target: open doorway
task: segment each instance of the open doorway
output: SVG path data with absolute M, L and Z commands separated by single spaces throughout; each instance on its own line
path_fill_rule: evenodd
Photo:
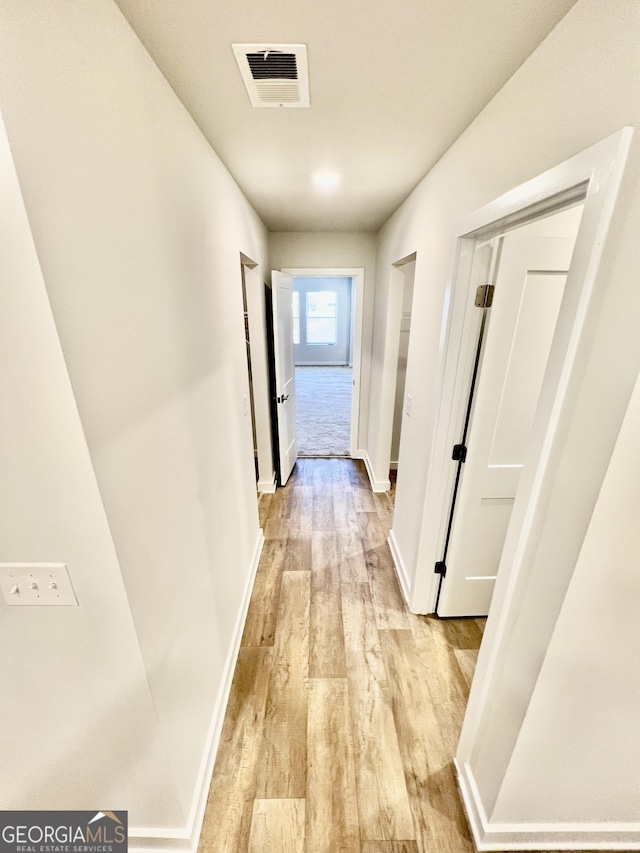
M 251 417 L 256 484 L 258 492 L 273 492 L 276 486 L 274 466 L 274 455 L 272 447 L 272 434 L 268 344 L 265 287 L 255 262 L 241 253 L 240 260 L 245 340 L 248 377 L 248 391 L 243 400 L 244 415 Z
M 437 413 L 429 456 L 419 548 L 421 566 L 412 574 L 408 571 L 395 530 L 390 535 L 399 575 L 413 613 L 433 613 L 441 580 L 437 564 L 442 558 L 458 462 L 452 461 L 453 449 L 461 441 L 460 426 L 464 423 L 477 340 L 469 331 L 480 326 L 480 316 L 471 299 L 480 283 L 476 276 L 479 244 L 533 220 L 584 201 L 584 207 L 527 448 L 501 557 L 491 609 L 502 626 L 502 614 L 515 594 L 517 584 L 535 568 L 544 577 L 549 565 L 570 572 L 580 532 L 575 516 L 551 532 L 549 510 L 556 487 L 560 491 L 567 481 L 558 479 L 559 466 L 570 463 L 580 470 L 584 457 L 575 462 L 578 450 L 565 442 L 567 426 L 583 388 L 581 374 L 593 348 L 593 326 L 599 322 L 604 296 L 611 293 L 611 283 L 600 267 L 607 232 L 632 136 L 625 130 L 542 174 L 468 216 L 456 229 L 450 281 L 442 316 L 441 347 L 435 396 Z M 594 492 L 571 492 L 571 501 L 577 505 L 589 504 Z M 597 469 L 598 459 L 589 457 L 589 473 Z M 560 545 L 567 549 L 559 563 Z M 452 580 L 448 570 L 443 585 Z M 544 565 L 537 560 L 544 553 Z
M 247 364 L 249 389 L 248 400 L 246 394 L 244 400 L 245 415 L 250 413 L 252 430 L 256 485 L 259 480 L 259 468 L 257 434 L 252 360 L 251 345 L 251 332 L 250 327 L 247 295 L 246 266 L 241 262 L 243 309 L 245 341 Z
M 391 486 L 390 493 L 393 500 L 397 475 L 403 419 L 405 414 L 410 416 L 412 400 L 410 395 L 405 395 L 406 384 L 407 366 L 411 328 L 411 318 L 414 289 L 416 262 L 416 257 L 415 253 L 394 266 L 400 274 L 397 284 L 401 291 L 401 311 L 398 324 L 398 351 L 396 371 L 396 384 L 391 445 L 389 481 Z
M 296 402 L 296 435 L 298 455 L 314 457 L 359 457 L 360 380 L 364 270 L 357 268 L 307 269 L 282 270 L 293 278 L 292 297 L 292 315 Z
M 468 391 L 452 456 L 457 467 L 448 514 L 442 558 L 436 565 L 441 578 L 435 609 L 439 616 L 482 616 L 488 614 L 505 539 L 529 443 L 529 439 L 556 328 L 584 205 L 573 203 L 566 207 L 476 242 L 474 273 L 478 286 L 469 296 L 469 309 L 478 323 L 468 331 L 473 358 L 467 383 Z
M 350 445 L 352 368 L 352 338 L 351 305 L 352 278 L 347 276 L 317 277 L 296 276 L 293 280 L 293 334 L 297 405 L 297 428 L 298 456 L 309 457 L 350 456 Z

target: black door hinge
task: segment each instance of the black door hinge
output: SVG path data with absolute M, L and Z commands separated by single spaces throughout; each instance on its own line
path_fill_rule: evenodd
M 434 568 L 434 573 L 440 575 L 444 578 L 446 575 L 446 571 L 447 569 L 445 561 L 437 561 Z
M 492 306 L 495 287 L 496 286 L 489 284 L 478 286 L 476 293 L 475 304 L 476 307 L 484 308 L 488 308 Z
M 452 457 L 453 461 L 459 461 L 463 463 L 466 461 L 467 451 L 467 447 L 463 444 L 457 444 L 453 446 Z

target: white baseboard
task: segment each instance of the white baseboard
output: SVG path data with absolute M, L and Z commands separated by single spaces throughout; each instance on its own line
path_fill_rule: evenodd
M 537 823 L 507 824 L 491 823 L 486 816 L 470 765 L 456 759 L 457 778 L 463 802 L 476 847 L 478 851 L 545 850 L 580 850 L 625 851 L 640 850 L 640 823 L 553 823 L 549 824 Z
M 129 850 L 157 851 L 161 853 L 197 853 L 198 846 L 212 776 L 234 672 L 257 570 L 264 542 L 263 531 L 259 530 L 251 559 L 250 567 L 239 611 L 236 620 L 231 645 L 228 652 L 221 684 L 203 750 L 203 756 L 193 798 L 188 821 L 184 827 L 168 828 L 129 828 Z
M 376 480 L 372 465 L 369 457 L 367 451 L 364 451 L 363 458 L 372 489 L 373 493 L 380 493 L 389 491 L 391 487 L 390 479 L 380 480 Z
M 265 493 L 275 493 L 276 489 L 276 476 L 274 471 L 270 480 L 259 480 L 257 484 L 257 488 L 258 492 Z
M 352 452 L 351 451 L 350 455 L 352 459 L 355 459 L 364 460 L 365 455 L 365 451 L 363 450 L 356 450 Z
M 409 605 L 411 594 L 410 589 L 410 585 L 406 569 L 393 529 L 389 530 L 388 542 L 391 552 L 398 580 L 407 606 Z

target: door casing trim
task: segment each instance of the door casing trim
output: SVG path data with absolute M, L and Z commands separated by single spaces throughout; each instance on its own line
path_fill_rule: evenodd
M 424 614 L 433 612 L 439 579 L 432 571 L 444 539 L 446 508 L 454 475 L 448 462 L 463 404 L 464 371 L 471 358 L 471 348 L 465 338 L 465 315 L 472 288 L 471 271 L 474 249 L 477 241 L 486 240 L 508 228 L 514 228 L 583 199 L 585 206 L 567 285 L 577 274 L 583 277 L 580 315 L 576 317 L 557 402 L 560 407 L 569 376 L 571 359 L 580 337 L 586 307 L 602 251 L 603 238 L 607 232 L 634 132 L 633 127 L 624 129 L 514 189 L 465 217 L 456 228 L 441 324 L 440 345 L 436 369 L 438 385 L 436 423 L 430 454 L 416 571 L 409 601 L 411 612 Z M 552 441 L 558 413 L 548 424 L 547 444 Z M 545 467 L 546 455 L 541 457 L 539 465 Z M 529 517 L 526 522 L 528 530 L 532 522 Z

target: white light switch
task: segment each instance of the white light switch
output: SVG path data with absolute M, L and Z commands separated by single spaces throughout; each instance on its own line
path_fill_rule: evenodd
M 78 606 L 66 564 L 13 564 L 1 563 L 0 568 L 0 587 L 6 604 L 10 606 Z
M 410 394 L 406 394 L 405 403 L 405 413 L 407 417 L 410 417 L 412 412 L 412 397 Z
M 244 395 L 243 396 L 243 413 L 246 417 L 249 413 L 249 402 L 248 395 L 246 394 Z

